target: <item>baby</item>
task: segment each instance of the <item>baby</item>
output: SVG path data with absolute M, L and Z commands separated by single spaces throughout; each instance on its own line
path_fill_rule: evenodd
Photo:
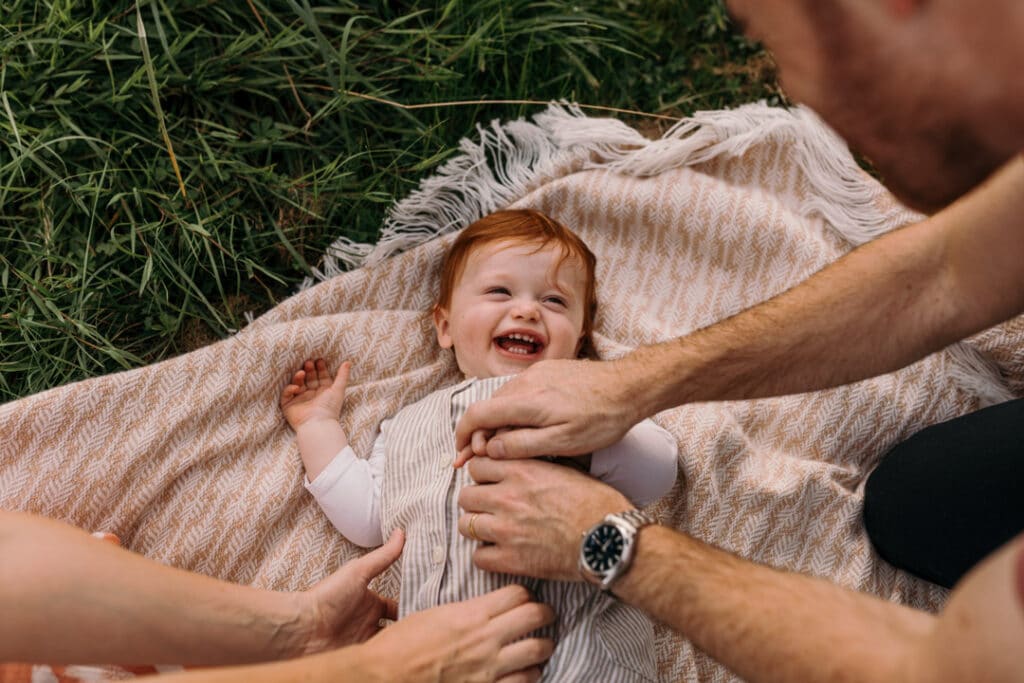
M 368 548 L 382 543 L 386 531 L 403 527 L 407 538 L 402 558 L 399 617 L 437 605 L 471 598 L 512 582 L 524 583 L 559 615 L 552 634 L 557 648 L 544 669 L 544 681 L 655 681 L 652 625 L 646 617 L 589 584 L 539 581 L 484 572 L 471 564 L 476 543 L 458 534 L 458 491 L 472 482 L 466 469 L 453 469 L 455 424 L 471 403 L 488 397 L 509 378 L 539 360 L 580 358 L 588 349 L 596 306 L 595 257 L 579 237 L 550 217 L 533 210 L 507 210 L 488 215 L 466 228 L 455 240 L 442 264 L 440 294 L 432 312 L 439 345 L 452 350 L 465 381 L 432 393 L 383 422 L 369 459 L 355 457 L 339 420 L 350 366 L 346 361 L 333 379 L 323 360 L 307 361 L 281 393 L 281 407 L 295 432 L 306 473 L 306 486 L 338 530 L 353 542 Z M 640 508 L 665 494 L 676 480 L 677 448 L 673 437 L 648 419 L 632 429 L 618 444 L 576 460 L 575 464 L 620 490 Z

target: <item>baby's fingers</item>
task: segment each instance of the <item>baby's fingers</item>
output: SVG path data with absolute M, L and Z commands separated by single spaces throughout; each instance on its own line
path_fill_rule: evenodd
M 304 365 L 307 376 L 307 384 L 312 389 L 318 389 L 322 383 L 328 382 L 330 376 L 327 372 L 325 363 L 323 359 L 307 360 Z
M 347 386 L 351 365 L 351 361 L 344 361 L 339 368 L 335 377 L 335 382 L 340 383 L 343 389 Z
M 338 401 L 343 401 L 349 377 L 351 364 L 348 360 L 342 363 L 337 372 L 332 385 L 330 391 Z
M 299 395 L 305 392 L 304 381 L 304 373 L 300 369 L 292 379 L 292 383 L 285 386 L 282 392 L 280 402 L 282 406 L 286 405 Z

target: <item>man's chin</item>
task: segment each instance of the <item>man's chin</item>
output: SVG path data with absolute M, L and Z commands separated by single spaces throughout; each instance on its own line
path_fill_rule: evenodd
M 934 213 L 941 210 L 983 183 L 990 176 L 1012 157 L 992 156 L 978 158 L 965 158 L 961 164 L 948 163 L 928 166 L 926 162 L 914 163 L 910 159 L 896 163 L 893 170 L 887 173 L 884 166 L 880 165 L 882 176 L 881 180 L 888 190 L 909 208 L 928 214 Z
M 941 210 L 978 186 L 1018 153 L 1011 147 L 996 148 L 988 145 L 965 124 L 929 125 L 923 124 L 917 131 L 904 130 L 903 138 L 893 138 L 895 127 L 888 135 L 864 139 L 860 151 L 878 171 L 883 185 L 908 207 L 929 214 Z

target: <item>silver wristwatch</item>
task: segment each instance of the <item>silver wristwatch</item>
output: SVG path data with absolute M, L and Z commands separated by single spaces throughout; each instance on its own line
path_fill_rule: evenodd
M 634 558 L 637 534 L 642 527 L 656 523 L 654 519 L 648 514 L 636 509 L 632 509 L 621 513 L 610 514 L 584 534 L 580 549 L 578 567 L 586 580 L 601 587 L 605 591 L 609 591 L 614 583 L 628 570 Z

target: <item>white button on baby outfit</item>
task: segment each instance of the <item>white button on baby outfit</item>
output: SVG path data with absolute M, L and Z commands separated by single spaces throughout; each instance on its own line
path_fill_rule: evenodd
M 445 558 L 445 551 L 444 547 L 440 545 L 433 546 L 432 555 L 432 559 L 435 564 L 439 564 L 443 562 Z

